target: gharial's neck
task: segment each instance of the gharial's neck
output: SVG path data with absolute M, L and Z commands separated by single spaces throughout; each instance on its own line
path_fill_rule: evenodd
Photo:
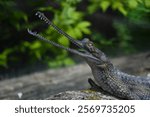
M 88 65 L 92 68 L 90 69 L 96 69 L 107 70 L 109 72 L 114 72 L 115 68 L 111 62 L 109 61 L 106 62 L 101 64 L 95 63 L 94 63 L 87 61 Z
M 109 85 L 109 81 L 112 80 L 110 78 L 114 76 L 114 71 L 113 73 L 114 68 L 112 64 L 110 63 L 105 64 L 107 65 L 101 66 L 95 65 L 91 63 L 88 63 L 88 64 L 90 67 L 95 80 L 97 82 L 97 86 L 98 84 L 103 90 L 107 89 L 110 93 L 112 89 L 111 89 Z
M 107 63 L 102 64 L 98 65 L 100 64 L 95 64 L 87 61 L 87 62 L 91 69 L 94 76 L 95 78 L 95 74 L 97 77 L 98 75 L 102 77 L 107 77 L 108 75 L 111 76 L 109 75 L 113 76 L 115 72 L 115 68 L 112 63 L 108 61 Z

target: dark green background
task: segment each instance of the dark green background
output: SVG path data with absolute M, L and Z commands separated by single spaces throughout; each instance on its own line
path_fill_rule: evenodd
M 34 70 L 35 66 L 38 66 L 38 69 L 47 68 L 61 67 L 71 65 L 81 61 L 73 55 L 65 51 L 52 46 L 35 39 L 27 33 L 27 27 L 38 32 L 48 39 L 52 40 L 67 47 L 74 48 L 74 45 L 69 42 L 66 38 L 62 37 L 56 32 L 55 32 L 48 26 L 42 22 L 34 15 L 37 11 L 41 11 L 45 13 L 45 15 L 59 27 L 76 39 L 81 39 L 85 37 L 89 37 L 93 41 L 97 47 L 106 53 L 110 56 L 130 54 L 137 52 L 146 51 L 150 51 L 150 4 L 149 0 L 125 0 L 127 1 L 119 0 L 78 0 L 27 0 L 23 1 L 19 0 L 4 0 L 0 2 L 0 67 L 0 74 L 14 73 L 19 70 L 26 68 L 30 68 L 29 72 L 30 71 Z

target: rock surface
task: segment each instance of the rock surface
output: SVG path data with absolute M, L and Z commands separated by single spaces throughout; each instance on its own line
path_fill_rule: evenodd
M 0 99 L 19 99 L 18 94 L 22 93 L 22 98 L 20 99 L 93 99 L 118 99 L 110 96 L 108 98 L 107 95 L 101 93 L 95 92 L 84 92 L 83 89 L 89 89 L 89 85 L 87 81 L 88 78 L 92 78 L 91 70 L 87 64 L 83 63 L 75 66 L 61 69 L 54 70 L 54 69 L 35 73 L 28 75 L 22 76 L 18 78 L 14 78 L 0 81 Z M 146 52 L 148 53 L 144 53 L 136 55 L 125 57 L 121 57 L 113 59 L 111 59 L 113 64 L 118 67 L 123 71 L 133 74 L 144 75 L 150 73 L 150 52 Z
M 80 91 L 69 91 L 63 92 L 53 95 L 48 98 L 45 99 L 47 100 L 117 100 L 118 98 L 105 94 L 100 93 L 102 92 L 97 92 L 89 90 L 84 90 Z

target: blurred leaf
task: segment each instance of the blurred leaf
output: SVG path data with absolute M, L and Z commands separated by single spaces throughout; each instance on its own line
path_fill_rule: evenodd
M 74 28 L 69 28 L 67 31 L 68 34 L 72 36 L 70 37 L 76 38 L 77 38 L 77 37 L 74 31 Z
M 80 29 L 77 27 L 75 29 L 74 27 L 74 31 L 73 29 L 75 36 L 76 34 L 76 38 L 81 38 L 82 37 L 82 33 Z
M 79 23 L 78 22 L 77 27 L 81 29 L 84 28 L 88 27 L 92 24 L 89 23 L 91 22 L 83 21 Z
M 122 14 L 126 16 L 128 12 L 126 11 L 124 7 L 119 7 L 118 9 Z
M 128 4 L 130 8 L 135 8 L 139 5 L 138 4 L 137 2 L 139 1 L 133 0 L 128 0 Z
M 5 59 L 1 59 L 0 57 L 0 66 L 2 66 L 6 68 L 7 68 L 7 60 Z
M 106 11 L 107 9 L 110 5 L 110 1 L 104 1 L 104 0 L 100 3 L 100 7 L 101 7 L 103 11 Z
M 35 54 L 38 59 L 41 59 L 41 52 L 39 51 L 35 51 Z
M 73 65 L 74 63 L 74 61 L 70 58 L 66 58 L 63 63 L 64 63 L 65 66 Z
M 145 4 L 149 9 L 150 7 L 150 0 L 145 0 Z
M 64 37 L 59 38 L 58 41 L 58 42 L 66 47 L 70 46 L 69 45 L 69 42 L 67 38 L 63 36 Z
M 50 5 L 49 7 L 42 7 L 38 8 L 38 10 L 43 11 L 53 11 L 54 12 L 55 11 L 54 8 L 53 9 Z
M 30 35 L 25 33 L 27 28 L 34 29 L 38 29 L 44 37 L 51 40 L 61 44 L 66 47 L 70 47 L 70 41 L 56 32 L 51 26 L 45 26 L 42 22 L 38 20 L 34 20 L 33 15 L 34 10 L 32 11 L 29 9 L 35 8 L 41 11 L 49 11 L 50 19 L 53 23 L 59 27 L 65 32 L 76 39 L 82 39 L 84 34 L 91 34 L 92 40 L 96 41 L 96 45 L 101 48 L 107 48 L 111 46 L 116 45 L 119 49 L 122 48 L 121 52 L 122 51 L 128 51 L 128 52 L 132 50 L 131 42 L 134 40 L 142 40 L 148 37 L 146 32 L 149 31 L 149 26 L 150 0 L 124 0 L 126 1 L 120 0 L 89 0 L 87 5 L 87 10 L 80 10 L 81 5 L 85 3 L 78 5 L 82 0 L 60 0 L 50 1 L 51 5 L 45 5 L 45 1 L 36 1 L 38 2 L 30 1 L 23 1 L 21 6 L 17 3 L 21 3 L 18 1 L 4 0 L 0 2 L 0 9 L 1 7 L 0 17 L 1 27 L 0 25 L 1 45 L 0 62 L 0 66 L 5 66 L 13 64 L 19 64 L 19 60 L 24 62 L 22 58 L 26 59 L 27 64 L 37 62 L 38 59 L 42 59 L 46 62 L 51 66 L 55 66 L 56 67 L 61 66 L 68 65 L 72 63 L 68 58 L 68 52 L 57 48 L 51 45 L 43 43 L 39 41 L 35 40 L 25 40 Z M 112 39 L 108 39 L 99 32 L 95 35 L 94 30 L 91 32 L 90 22 L 86 21 L 85 17 L 89 17 L 89 14 L 96 12 L 97 10 L 101 10 L 105 13 L 108 8 L 111 12 L 111 10 L 116 10 L 123 14 L 122 18 L 126 18 L 126 20 L 121 23 L 114 25 L 116 32 L 117 37 L 112 37 Z M 133 29 L 136 24 L 137 31 L 143 33 L 136 33 Z M 26 11 L 23 7 L 27 5 L 31 7 Z M 28 18 L 29 16 L 32 20 L 28 24 Z M 134 33 L 136 36 L 136 38 L 132 37 Z M 149 42 L 147 39 L 146 44 Z M 7 44 L 5 43 L 10 42 Z
M 40 41 L 35 41 L 34 44 L 33 42 L 31 46 L 30 44 L 30 49 L 34 50 L 37 49 L 38 49 L 42 46 Z
M 121 7 L 123 7 L 123 4 L 122 3 L 118 1 L 114 1 L 112 5 L 112 8 L 115 10 Z
M 118 9 L 123 15 L 127 15 L 127 12 L 122 3 L 118 1 L 114 1 L 112 7 L 114 10 Z
M 99 4 L 91 4 L 93 5 L 89 5 L 88 8 L 88 12 L 91 14 L 95 12 L 99 7 Z
M 0 66 L 7 67 L 7 65 L 8 59 L 7 59 L 9 54 L 13 51 L 12 50 L 8 48 L 6 49 L 1 53 L 0 54 Z
M 75 8 L 72 8 L 72 10 L 71 8 L 69 12 L 68 10 L 68 17 L 69 15 L 72 19 L 76 20 L 78 20 L 82 17 L 82 13 L 81 12 L 77 12 L 77 10 L 75 13 Z
M 107 46 L 112 45 L 112 41 L 111 40 L 101 39 L 100 42 L 101 44 L 106 46 L 107 44 Z
M 91 25 L 90 22 L 84 21 L 80 23 L 77 25 L 77 29 L 78 27 L 82 32 L 86 34 L 90 34 L 90 31 L 88 27 Z
M 61 61 L 55 61 L 57 60 L 53 61 L 49 61 L 48 64 L 49 67 L 55 68 L 62 65 Z

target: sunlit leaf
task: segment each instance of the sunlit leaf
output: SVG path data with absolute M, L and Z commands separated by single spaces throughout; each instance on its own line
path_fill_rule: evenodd
M 55 68 L 62 65 L 62 62 L 60 61 L 54 60 L 56 61 L 50 61 L 48 62 L 48 66 L 51 67 Z
M 77 27 L 82 29 L 83 28 L 88 27 L 92 24 L 89 23 L 91 22 L 84 21 L 80 22 L 77 26 Z
M 118 9 L 122 14 L 126 16 L 128 12 L 126 10 L 124 7 L 119 7 Z
M 149 9 L 150 7 L 150 0 L 145 0 L 145 4 Z
M 69 28 L 67 31 L 67 32 L 71 37 L 76 38 L 76 34 L 74 33 L 74 29 L 73 28 Z
M 123 5 L 122 3 L 118 1 L 114 1 L 112 5 L 112 8 L 115 10 L 120 8 L 124 6 Z
M 1 53 L 0 54 L 0 66 L 7 67 L 7 61 L 8 63 L 7 59 L 8 61 L 8 56 L 12 51 L 12 49 L 8 48 L 6 49 Z
M 103 1 L 100 3 L 100 7 L 101 7 L 103 11 L 106 11 L 107 9 L 110 5 L 110 1 Z
M 36 41 L 33 43 L 32 44 L 30 47 L 30 49 L 37 49 L 41 47 L 41 42 L 37 41 Z
M 88 12 L 91 14 L 95 12 L 99 7 L 99 5 L 97 4 L 91 4 L 93 5 L 89 5 L 88 8 Z
M 66 58 L 66 60 L 65 58 L 63 62 L 65 66 L 71 65 L 75 64 L 73 60 L 70 58 Z
M 69 46 L 69 42 L 67 38 L 66 37 L 62 37 L 58 39 L 58 42 L 63 45 L 67 47 Z
M 91 32 L 89 28 L 83 28 L 81 29 L 83 33 L 87 34 L 91 34 Z
M 135 0 L 128 0 L 128 4 L 130 8 L 136 8 L 138 6 L 138 2 Z
M 78 30 L 79 28 L 80 30 L 80 31 L 86 34 L 90 34 L 90 29 L 88 27 L 91 25 L 90 22 L 84 21 L 80 23 L 77 25 Z
M 74 34 L 75 34 L 77 38 L 81 38 L 82 37 L 82 33 L 80 29 L 79 28 L 75 28 L 74 30 Z

